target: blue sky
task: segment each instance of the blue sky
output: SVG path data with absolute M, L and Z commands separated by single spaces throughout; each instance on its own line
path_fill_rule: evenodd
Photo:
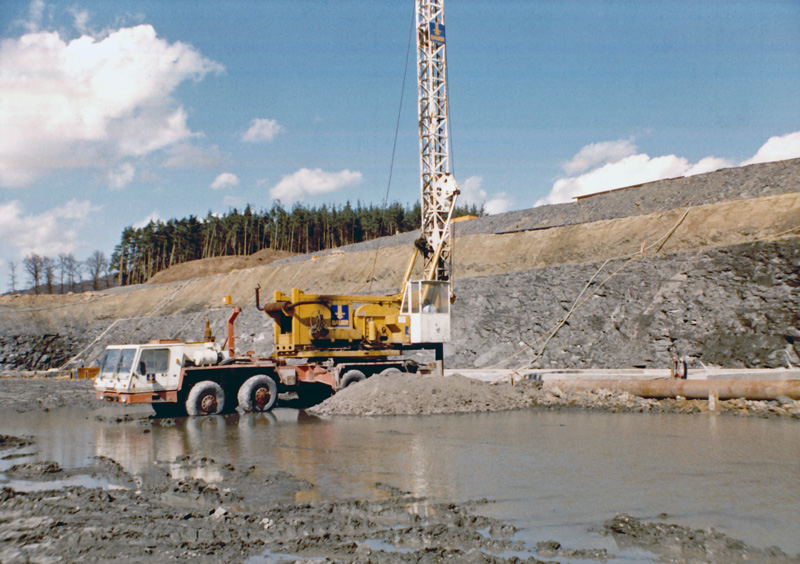
M 123 227 L 157 219 L 222 212 L 249 204 L 260 210 L 279 198 L 284 205 L 360 202 L 381 204 L 386 191 L 413 10 L 413 0 L 245 1 L 4 1 L 0 17 L 0 233 L 0 289 L 7 284 L 10 264 L 33 252 L 53 256 L 70 251 L 83 260 L 97 248 L 110 255 Z M 462 189 L 462 202 L 483 204 L 492 213 L 566 200 L 583 193 L 745 164 L 800 156 L 800 2 L 446 0 L 453 171 Z M 419 197 L 414 54 L 412 47 L 389 200 L 410 203 Z

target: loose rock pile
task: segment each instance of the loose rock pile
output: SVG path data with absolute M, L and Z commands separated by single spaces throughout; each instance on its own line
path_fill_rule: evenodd
M 22 368 L 29 370 L 44 370 L 62 365 L 69 360 L 72 351 L 77 351 L 85 338 L 83 334 L 63 333 L 47 333 L 35 335 L 25 334 L 0 334 L 0 372 Z

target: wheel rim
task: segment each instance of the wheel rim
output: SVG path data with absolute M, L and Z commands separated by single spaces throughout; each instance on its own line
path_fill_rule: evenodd
M 200 411 L 206 414 L 215 413 L 217 410 L 217 399 L 216 394 L 212 393 L 208 393 L 203 395 L 200 399 Z
M 258 386 L 254 392 L 253 399 L 254 406 L 262 411 L 269 402 L 271 398 L 271 394 L 266 386 Z

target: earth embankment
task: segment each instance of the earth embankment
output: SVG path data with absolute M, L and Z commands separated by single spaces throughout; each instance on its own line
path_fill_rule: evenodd
M 456 294 L 454 343 L 446 352 L 449 364 L 464 367 L 536 362 L 538 366 L 584 367 L 666 366 L 675 355 L 719 365 L 775 367 L 798 361 L 800 339 L 797 290 L 800 265 L 800 159 L 720 171 L 696 177 L 659 182 L 582 199 L 577 202 L 476 219 L 458 224 L 455 257 Z M 107 342 L 128 342 L 159 338 L 200 339 L 205 315 L 218 337 L 222 337 L 228 310 L 219 305 L 226 294 L 245 311 L 237 320 L 239 348 L 264 353 L 271 351 L 271 325 L 254 307 L 254 289 L 260 285 L 264 302 L 275 291 L 297 287 L 315 293 L 362 293 L 396 291 L 411 250 L 412 232 L 322 253 L 291 257 L 260 266 L 194 278 L 67 296 L 4 296 L 0 298 L 0 367 L 50 368 L 77 354 L 85 363 L 95 360 Z M 568 313 L 569 317 L 538 356 L 543 341 Z

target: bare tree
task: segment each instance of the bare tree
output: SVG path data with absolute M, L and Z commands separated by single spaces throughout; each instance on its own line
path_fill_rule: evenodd
M 8 267 L 10 271 L 9 275 L 10 289 L 12 293 L 16 292 L 16 278 L 17 264 L 15 260 L 12 259 L 8 261 Z
M 35 253 L 31 253 L 23 259 L 23 263 L 33 285 L 36 296 L 39 294 L 39 286 L 42 275 L 42 257 Z
M 60 253 L 58 256 L 59 282 L 60 286 L 60 293 L 64 294 L 65 282 L 65 278 L 67 275 L 66 261 L 67 253 Z
M 50 256 L 41 257 L 41 268 L 48 294 L 53 294 L 53 284 L 55 276 L 55 269 L 56 263 Z
M 85 262 L 86 266 L 91 277 L 94 291 L 99 289 L 99 283 L 102 273 L 108 269 L 109 262 L 104 253 L 97 249 Z
M 107 259 L 103 271 L 103 276 L 105 279 L 107 288 L 111 288 L 111 283 L 113 279 L 111 272 L 112 271 L 112 267 L 110 259 Z
M 77 261 L 72 253 L 61 253 L 59 256 L 59 267 L 62 290 L 62 294 L 66 282 L 69 286 L 70 291 L 74 290 L 74 286 Z
M 83 262 L 76 260 L 74 264 L 73 271 L 74 280 L 79 293 L 83 291 L 83 274 L 85 271 L 85 266 Z

